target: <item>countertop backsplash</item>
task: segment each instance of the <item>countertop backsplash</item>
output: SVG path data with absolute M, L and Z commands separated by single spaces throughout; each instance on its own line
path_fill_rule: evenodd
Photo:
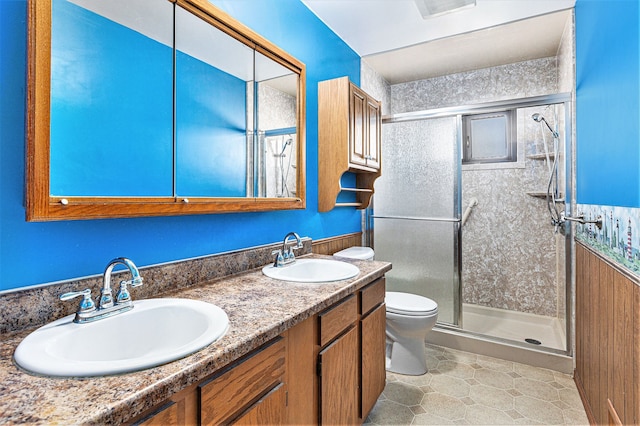
M 131 290 L 133 301 L 159 297 L 168 292 L 186 288 L 200 283 L 219 279 L 261 267 L 273 261 L 272 251 L 281 248 L 282 242 L 235 251 L 147 266 L 139 266 L 140 275 L 144 278 L 143 285 Z M 5 334 L 43 325 L 61 317 L 72 314 L 77 310 L 78 301 L 61 302 L 58 297 L 65 292 L 82 290 L 86 288 L 91 288 L 94 300 L 98 299 L 103 279 L 101 274 L 41 285 L 0 294 L 0 334 Z M 295 250 L 296 257 L 312 253 L 312 240 L 306 236 L 303 240 L 303 248 Z M 113 273 L 112 285 L 117 291 L 119 279 L 128 278 L 129 272 L 125 270 Z M 101 268 L 106 266 L 111 259 L 105 259 Z M 113 258 L 119 255 L 115 252 Z M 137 259 L 131 259 L 135 264 Z

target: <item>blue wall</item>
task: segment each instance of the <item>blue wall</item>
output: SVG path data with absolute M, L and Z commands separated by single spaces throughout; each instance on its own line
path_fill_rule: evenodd
M 25 223 L 24 199 L 26 54 L 26 0 L 0 0 L 0 10 L 0 132 L 0 290 L 44 283 L 102 272 L 105 265 L 113 257 L 125 255 L 141 266 L 279 241 L 290 229 L 317 239 L 360 230 L 360 212 L 348 207 L 321 214 L 317 211 L 317 81 L 348 75 L 355 83 L 359 83 L 360 58 L 298 0 L 214 1 L 241 21 L 305 63 L 307 67 L 307 210 L 174 217 Z
M 640 207 L 640 123 L 639 92 L 640 88 L 639 57 L 639 4 L 637 0 L 576 0 L 576 90 L 577 135 L 576 147 L 577 203 L 634 207 Z

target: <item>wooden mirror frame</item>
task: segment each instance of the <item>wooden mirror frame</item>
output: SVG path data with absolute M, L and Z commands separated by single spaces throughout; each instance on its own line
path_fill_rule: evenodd
M 205 0 L 169 0 L 299 75 L 297 93 L 297 155 L 296 198 L 269 198 L 249 197 L 245 198 L 185 197 L 70 197 L 50 195 L 50 116 L 51 30 L 52 0 L 28 0 L 27 132 L 26 157 L 26 221 L 37 221 L 158 216 L 302 209 L 306 208 L 305 161 L 305 136 L 306 72 L 304 64 L 278 47 Z

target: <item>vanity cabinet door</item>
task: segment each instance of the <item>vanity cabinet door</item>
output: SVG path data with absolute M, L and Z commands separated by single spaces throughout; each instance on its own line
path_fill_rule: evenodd
M 286 404 L 286 386 L 282 383 L 274 388 L 266 395 L 254 404 L 233 423 L 236 425 L 276 425 L 285 423 L 286 415 L 284 408 Z
M 360 392 L 360 422 L 364 421 L 376 402 L 385 387 L 386 381 L 385 349 L 386 345 L 386 307 L 384 303 L 385 293 L 385 278 L 383 277 L 359 290 L 359 334 L 360 374 L 359 378 Z
M 172 401 L 158 409 L 158 410 L 139 422 L 133 423 L 134 425 L 147 426 L 155 426 L 176 425 L 180 424 L 179 419 L 181 413 L 180 412 L 179 405 Z
M 320 409 L 320 424 L 337 424 L 346 425 L 358 423 L 358 327 L 351 327 L 348 331 L 320 352 L 318 358 Z
M 360 416 L 364 420 L 375 404 L 378 398 L 384 389 L 386 380 L 385 359 L 385 353 L 386 337 L 385 333 L 386 321 L 386 316 L 385 305 L 382 304 L 369 314 L 361 319 L 360 323 L 361 357 L 361 378 L 360 382 L 361 396 L 361 409 Z
M 216 424 L 228 424 L 238 421 L 244 424 L 269 424 L 269 418 L 279 418 L 284 419 L 286 414 L 284 377 L 286 361 L 286 348 L 285 339 L 280 337 L 220 372 L 198 387 L 200 398 L 200 421 L 202 425 Z

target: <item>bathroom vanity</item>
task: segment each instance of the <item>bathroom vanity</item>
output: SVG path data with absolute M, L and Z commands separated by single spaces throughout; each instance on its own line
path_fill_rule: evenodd
M 0 343 L 0 385 L 13 392 L 4 392 L 0 404 L 0 423 L 81 423 L 200 424 L 238 423 L 269 424 L 361 423 L 375 403 L 385 384 L 384 348 L 385 342 L 384 275 L 391 267 L 389 263 L 373 261 L 354 261 L 361 273 L 353 279 L 326 283 L 295 283 L 270 279 L 257 270 L 209 281 L 161 296 L 203 300 L 220 306 L 229 315 L 230 329 L 224 337 L 199 352 L 171 363 L 129 374 L 91 378 L 54 378 L 35 376 L 18 369 L 11 357 L 16 346 L 32 329 L 4 335 Z

